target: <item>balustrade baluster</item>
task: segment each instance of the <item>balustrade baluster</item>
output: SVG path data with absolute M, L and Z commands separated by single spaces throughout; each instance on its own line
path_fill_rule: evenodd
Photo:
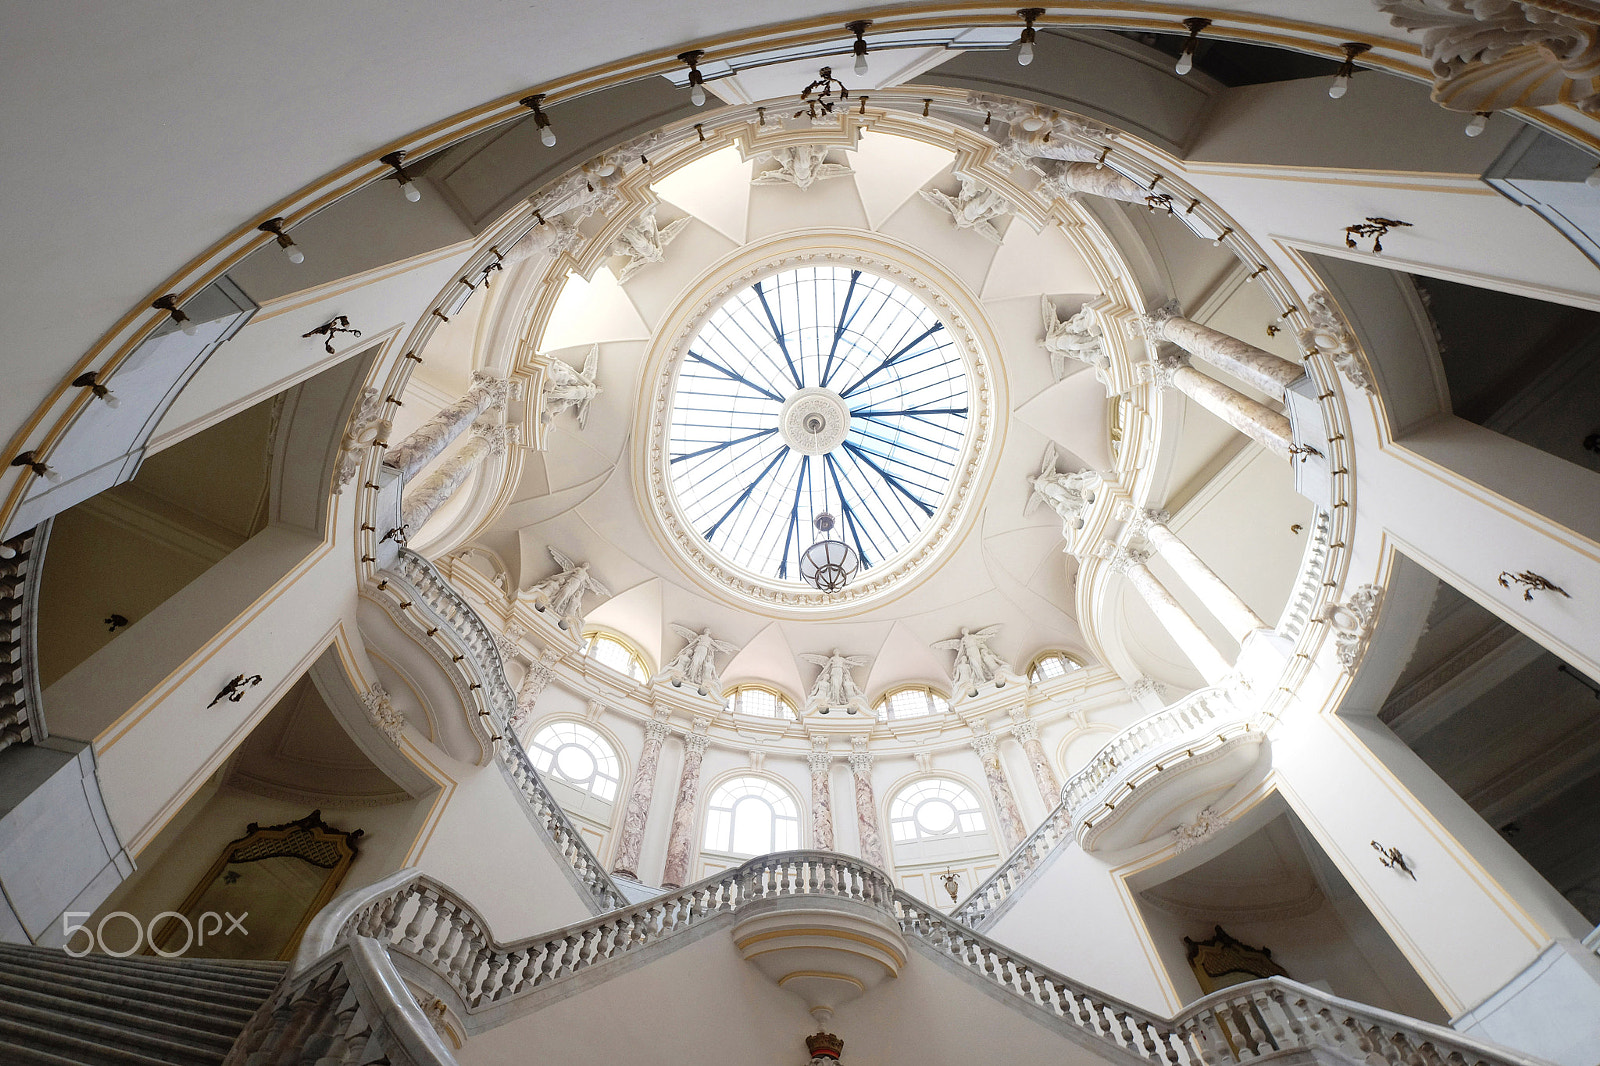
M 416 908 L 411 920 L 400 937 L 396 945 L 403 948 L 406 942 L 412 940 L 421 934 L 424 918 L 429 910 L 430 893 L 426 888 L 414 890 L 413 897 Z
M 459 908 L 449 900 L 440 897 L 433 910 L 433 915 L 428 932 L 420 947 L 420 958 L 431 964 L 437 961 L 439 948 L 444 937 L 451 927 L 451 917 Z

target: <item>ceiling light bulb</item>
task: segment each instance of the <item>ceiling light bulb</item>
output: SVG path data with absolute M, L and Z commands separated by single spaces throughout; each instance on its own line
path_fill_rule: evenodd
M 187 336 L 194 337 L 197 333 L 197 323 L 191 318 L 185 318 L 180 325 L 181 331 Z
M 706 94 L 702 85 L 696 82 L 691 88 L 690 97 L 692 104 L 696 106 L 703 106 L 706 100 Z
M 1476 112 L 1465 128 L 1465 134 L 1469 137 L 1476 137 L 1481 135 L 1486 129 L 1489 119 L 1489 112 Z
M 53 484 L 58 484 L 62 481 L 61 476 L 55 469 L 46 466 L 42 472 L 42 476 L 48 481 Z
M 406 200 L 413 203 L 419 202 L 421 198 L 420 190 L 416 186 L 414 182 L 408 181 L 401 183 L 400 187 Z
M 983 132 L 987 133 L 991 131 L 992 123 L 992 112 L 987 112 L 982 125 Z
M 540 138 L 543 145 L 547 147 L 553 147 L 556 143 L 556 137 L 551 126 L 545 125 L 540 128 Z
M 1175 73 L 1181 76 L 1190 73 L 1193 68 L 1193 55 L 1192 51 L 1186 48 L 1177 61 L 1175 67 Z
M 1332 99 L 1340 99 L 1346 95 L 1350 82 L 1350 76 L 1343 74 L 1339 74 L 1334 79 L 1328 90 L 1328 96 Z
M 296 265 L 303 263 L 304 259 L 304 254 L 296 245 L 289 245 L 284 250 L 289 262 Z
M 861 53 L 856 55 L 853 69 L 855 74 L 859 76 L 865 76 L 868 72 L 868 61 L 865 53 Z
M 120 406 L 120 402 L 117 396 L 113 393 L 108 391 L 105 395 L 101 397 L 102 400 L 108 408 L 115 409 Z
M 1024 41 L 1020 46 L 1017 60 L 1019 65 L 1024 66 L 1030 65 L 1034 57 L 1034 44 L 1030 41 Z
M 1595 189 L 1600 189 L 1600 166 L 1597 166 L 1588 176 L 1584 181 L 1588 186 Z

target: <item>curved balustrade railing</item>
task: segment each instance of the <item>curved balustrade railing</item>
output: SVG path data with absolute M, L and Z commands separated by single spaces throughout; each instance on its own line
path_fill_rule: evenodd
M 296 973 L 312 973 L 348 944 L 380 944 L 427 967 L 453 989 L 468 1014 L 481 1013 L 622 956 L 639 953 L 668 938 L 754 902 L 786 898 L 827 898 L 876 907 L 897 922 L 903 933 L 1025 1003 L 1142 1060 L 1162 1066 L 1224 1066 L 1291 1050 L 1326 1050 L 1376 1066 L 1543 1066 L 1537 1060 L 1484 1045 L 1443 1028 L 1333 997 L 1294 982 L 1276 978 L 1237 986 L 1201 999 L 1172 1018 L 1162 1018 L 1054 972 L 959 923 L 894 887 L 887 874 L 858 860 L 827 852 L 788 852 L 761 857 L 672 894 L 548 933 L 503 945 L 496 941 L 477 912 L 438 881 L 408 870 L 338 899 L 313 922 L 296 961 Z
M 1045 858 L 1063 841 L 1071 837 L 1073 825 L 1065 804 L 1058 804 L 1039 826 L 1019 845 L 994 873 L 975 889 L 961 905 L 951 912 L 951 916 L 969 927 L 980 928 L 993 916 L 998 908 L 1042 863 Z
M 41 715 L 41 702 L 34 650 L 39 581 L 44 547 L 49 535 L 50 519 L 14 538 L 2 546 L 12 554 L 0 561 L 0 751 L 13 745 L 36 742 L 46 736 Z
M 509 725 L 517 700 L 506 675 L 494 637 L 477 613 L 427 559 L 407 549 L 401 549 L 392 567 L 379 574 L 388 585 L 383 591 L 411 604 L 404 614 L 417 614 L 415 621 L 447 630 L 462 658 L 452 664 L 468 678 L 467 690 L 482 699 L 480 717 L 486 714 L 500 738 L 512 736 Z M 536 825 L 544 829 L 589 895 L 597 914 L 624 906 L 628 902 L 548 789 L 519 744 L 504 740 L 494 742 L 496 756 L 527 800 Z M 425 626 L 417 639 L 432 639 Z
M 1298 641 L 1310 625 L 1323 593 L 1331 551 L 1331 517 L 1327 511 L 1316 511 L 1298 576 L 1277 628 L 1278 633 L 1292 641 Z

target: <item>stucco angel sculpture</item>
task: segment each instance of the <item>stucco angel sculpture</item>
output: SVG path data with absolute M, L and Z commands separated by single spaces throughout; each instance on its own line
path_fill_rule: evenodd
M 670 629 L 687 642 L 670 662 L 652 680 L 669 680 L 677 688 L 686 683 L 694 686 L 701 695 L 720 694 L 720 674 L 715 662 L 716 652 L 731 654 L 737 650 L 735 645 L 713 638 L 709 628 L 696 632 L 692 628 L 673 622 Z
M 628 256 L 628 261 L 617 276 L 618 282 L 626 281 L 642 266 L 664 262 L 666 247 L 680 231 L 692 221 L 692 216 L 686 216 L 672 221 L 663 226 L 658 224 L 656 217 L 656 206 L 652 205 L 644 210 L 615 240 L 610 250 L 612 255 Z
M 972 178 L 960 176 L 960 192 L 954 198 L 936 188 L 922 190 L 921 197 L 949 211 L 955 226 L 960 229 L 972 229 L 998 244 L 1003 240 L 1003 234 L 994 224 L 993 220 L 1013 214 L 1014 208 L 1003 196 Z
M 1054 303 L 1047 294 L 1041 294 L 1041 315 L 1045 332 L 1040 344 L 1050 355 L 1053 379 L 1060 382 L 1072 368 L 1068 364 L 1069 359 L 1082 363 L 1094 368 L 1097 379 L 1104 383 L 1108 380 L 1108 359 L 1100 326 L 1094 321 L 1090 310 L 1086 308 L 1064 321 L 1059 318 Z
M 805 713 L 828 714 L 832 708 L 845 708 L 849 714 L 865 713 L 869 709 L 864 694 L 853 679 L 850 669 L 867 665 L 872 660 L 865 656 L 843 656 L 835 648 L 830 655 L 803 653 L 799 656 L 802 661 L 822 668 L 806 700 Z
M 1046 504 L 1060 516 L 1063 524 L 1062 531 L 1070 549 L 1077 532 L 1083 528 L 1086 513 L 1095 500 L 1096 491 L 1102 479 L 1100 474 L 1091 470 L 1063 473 L 1057 471 L 1057 448 L 1051 443 L 1046 446 L 1038 473 L 1028 477 L 1031 492 L 1024 508 L 1024 516 L 1031 515 L 1041 503 Z
M 551 545 L 547 550 L 561 570 L 553 576 L 531 587 L 526 594 L 533 600 L 536 611 L 552 611 L 560 620 L 559 627 L 575 634 L 582 631 L 582 599 L 587 593 L 608 597 L 613 593 L 590 574 L 588 563 L 579 564 Z
M 1010 665 L 989 648 L 988 643 L 1002 628 L 999 623 L 977 630 L 963 627 L 958 637 L 936 642 L 930 646 L 936 649 L 953 650 L 955 657 L 952 675 L 955 697 L 976 697 L 983 686 L 991 684 L 998 688 L 1010 683 L 1025 685 L 1027 681 L 1014 671 Z
M 588 353 L 581 372 L 560 359 L 552 359 L 546 371 L 546 379 L 541 392 L 543 408 L 541 418 L 545 423 L 569 409 L 575 410 L 579 429 L 585 428 L 591 401 L 602 391 L 596 381 L 599 347 L 597 342 Z
M 817 181 L 855 173 L 849 165 L 826 162 L 828 148 L 816 145 L 799 145 L 779 148 L 767 154 L 764 158 L 778 164 L 776 168 L 758 172 L 751 177 L 751 185 L 791 184 L 801 189 L 807 189 Z

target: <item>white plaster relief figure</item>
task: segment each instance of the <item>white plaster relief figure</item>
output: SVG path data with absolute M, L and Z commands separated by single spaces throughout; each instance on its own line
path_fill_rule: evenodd
M 971 229 L 998 244 L 1002 242 L 1004 236 L 993 221 L 1013 214 L 1014 208 L 1003 196 L 972 178 L 960 176 L 960 193 L 952 197 L 935 188 L 920 191 L 923 198 L 949 212 L 957 229 Z
M 535 609 L 541 612 L 549 610 L 560 619 L 559 627 L 574 634 L 582 631 L 583 618 L 582 601 L 585 594 L 591 593 L 604 597 L 612 595 L 609 589 L 590 574 L 588 563 L 579 564 L 552 546 L 547 546 L 549 553 L 561 570 L 555 575 L 529 588 L 526 593 L 534 602 Z
M 829 148 L 816 145 L 799 145 L 779 148 L 762 156 L 763 161 L 776 163 L 778 167 L 757 172 L 751 178 L 751 185 L 791 184 L 803 190 L 809 188 L 818 181 L 855 173 L 849 165 L 825 161 Z
M 508 249 L 502 262 L 507 268 L 539 255 L 548 255 L 554 259 L 565 253 L 575 252 L 586 239 L 575 224 L 560 218 L 548 218 L 545 223 L 536 225 L 527 234 Z
M 548 423 L 558 415 L 570 409 L 574 411 L 579 429 L 585 428 L 591 402 L 602 390 L 596 381 L 599 347 L 596 342 L 587 355 L 582 370 L 577 370 L 562 360 L 553 358 L 546 370 L 546 378 L 541 391 L 542 421 Z
M 969 96 L 968 103 L 989 117 L 991 129 L 1002 128 L 999 159 L 1013 167 L 1023 165 L 1033 159 L 1052 159 L 1094 162 L 1115 134 L 1105 126 L 1051 109 L 1022 103 L 1013 99 L 974 93 Z
M 1096 321 L 1092 310 L 1086 307 L 1065 321 L 1060 319 L 1053 301 L 1048 295 L 1041 294 L 1041 315 L 1045 332 L 1040 344 L 1049 353 L 1054 381 L 1060 381 L 1067 375 L 1069 358 L 1094 368 L 1096 380 L 1109 386 L 1109 359 L 1105 350 L 1103 331 Z
M 708 628 L 696 633 L 692 628 L 673 622 L 670 629 L 687 642 L 674 658 L 652 680 L 669 680 L 677 688 L 686 683 L 694 686 L 701 695 L 720 694 L 720 674 L 715 662 L 716 652 L 731 654 L 737 650 L 736 646 L 713 638 Z
M 1062 532 L 1069 551 L 1075 542 L 1077 533 L 1083 528 L 1086 514 L 1096 498 L 1096 491 L 1102 481 L 1101 474 L 1091 470 L 1063 473 L 1056 471 L 1057 455 L 1056 446 L 1052 443 L 1047 445 L 1041 461 L 1039 472 L 1027 478 L 1032 491 L 1024 508 L 1024 516 L 1031 515 L 1041 503 L 1046 504 L 1062 518 Z
M 334 494 L 339 495 L 357 473 L 366 448 L 386 436 L 389 427 L 380 417 L 384 401 L 379 399 L 379 389 L 370 385 L 363 390 L 362 397 L 349 419 L 343 438 Z
M 1357 341 L 1334 305 L 1332 298 L 1327 292 L 1318 291 L 1308 295 L 1306 310 L 1312 326 L 1297 333 L 1298 344 L 1304 354 L 1309 355 L 1319 352 L 1327 354 L 1335 367 L 1355 386 L 1371 394 L 1372 386 Z
M 989 648 L 988 643 L 1002 628 L 998 623 L 978 630 L 963 627 L 958 637 L 936 642 L 931 647 L 954 652 L 955 659 L 952 671 L 952 679 L 956 696 L 976 696 L 980 688 L 991 683 L 998 689 L 1008 683 L 1026 685 L 1026 680 L 1016 673 L 1012 667 Z
M 804 662 L 818 666 L 821 670 L 808 696 L 805 707 L 805 712 L 827 714 L 832 708 L 845 708 L 849 714 L 866 713 L 869 708 L 864 694 L 857 685 L 850 671 L 854 668 L 869 665 L 871 658 L 864 656 L 843 657 L 835 648 L 830 655 L 823 655 L 804 653 L 799 656 Z
M 360 698 L 366 710 L 369 719 L 392 743 L 400 744 L 406 720 L 392 705 L 391 698 L 381 684 L 375 683 L 366 691 L 360 694 Z
M 626 281 L 642 266 L 664 262 L 666 247 L 677 234 L 690 223 L 693 217 L 687 216 L 670 222 L 664 227 L 658 225 L 656 218 L 657 205 L 651 205 L 643 210 L 618 237 L 611 247 L 611 255 L 628 256 L 628 261 L 617 276 L 618 282 Z

